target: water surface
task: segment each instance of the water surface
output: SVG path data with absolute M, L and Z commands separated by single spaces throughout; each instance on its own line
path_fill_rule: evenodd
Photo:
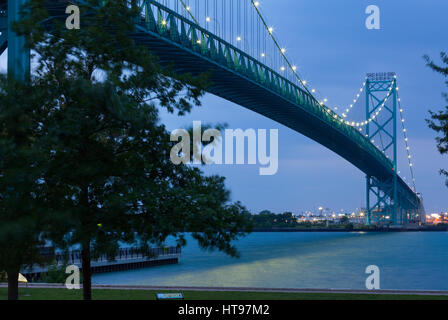
M 365 289 L 365 270 L 368 265 L 377 265 L 380 269 L 381 289 L 448 290 L 448 232 L 403 232 L 399 233 L 319 232 L 277 232 L 273 233 L 253 233 L 236 243 L 241 255 L 239 259 L 231 258 L 222 253 L 202 251 L 191 237 L 187 236 L 188 243 L 178 264 L 126 271 L 93 275 L 93 282 L 97 284 L 188 286 L 255 287 L 286 288 L 332 288 Z

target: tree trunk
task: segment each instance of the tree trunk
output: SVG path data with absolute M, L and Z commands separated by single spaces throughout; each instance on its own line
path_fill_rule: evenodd
M 13 270 L 15 271 L 9 271 L 7 272 L 8 278 L 8 300 L 18 300 L 18 277 L 19 273 L 18 269 L 17 271 Z
M 90 241 L 88 241 L 82 244 L 82 265 L 83 287 L 83 299 L 86 300 L 92 300 L 91 283 L 91 258 L 90 245 Z

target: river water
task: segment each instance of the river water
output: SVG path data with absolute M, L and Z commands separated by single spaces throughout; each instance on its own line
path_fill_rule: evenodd
M 239 259 L 231 258 L 222 253 L 202 251 L 190 236 L 187 237 L 188 242 L 177 265 L 158 266 L 142 269 L 93 275 L 93 283 L 100 284 L 184 286 L 258 287 L 281 288 L 310 288 L 365 289 L 365 281 L 368 275 L 364 272 L 368 265 L 377 265 L 380 270 L 380 284 L 382 289 L 448 290 L 448 232 L 409 232 L 387 233 L 337 232 L 287 232 L 263 233 L 253 233 L 235 243 L 241 254 Z

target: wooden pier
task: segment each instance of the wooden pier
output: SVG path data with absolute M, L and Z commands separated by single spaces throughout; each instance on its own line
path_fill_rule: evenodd
M 151 248 L 148 253 L 144 254 L 139 250 L 135 248 L 121 248 L 113 260 L 106 255 L 102 255 L 91 261 L 92 273 L 114 272 L 162 265 L 177 264 L 181 254 L 181 247 L 158 247 L 156 248 Z M 81 250 L 72 250 L 65 254 L 59 253 L 55 254 L 51 254 L 53 261 L 51 265 L 61 267 L 69 265 L 75 265 L 82 271 Z M 34 265 L 33 267 L 21 270 L 21 273 L 30 281 L 41 279 L 41 274 L 48 272 L 49 265 L 42 266 Z

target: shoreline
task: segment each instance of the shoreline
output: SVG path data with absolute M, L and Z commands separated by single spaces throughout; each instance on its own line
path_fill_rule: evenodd
M 437 296 L 448 296 L 448 291 L 442 290 L 423 290 L 391 289 L 368 290 L 364 289 L 347 289 L 325 288 L 276 288 L 254 287 L 208 287 L 186 286 L 162 286 L 140 285 L 110 285 L 92 284 L 92 290 L 118 290 L 157 291 L 165 290 L 170 291 L 185 291 L 208 292 L 237 292 L 260 293 L 318 293 L 341 294 L 363 294 L 388 295 L 414 295 Z M 23 284 L 19 284 L 19 288 L 38 289 L 66 289 L 65 285 L 48 283 L 30 283 L 27 285 Z M 0 288 L 7 288 L 7 283 L 0 283 Z
M 251 232 L 369 232 L 373 233 L 378 232 L 448 232 L 448 227 L 439 227 L 437 228 L 424 228 L 408 229 L 388 228 L 370 229 L 356 228 L 351 230 L 343 229 L 315 228 L 317 229 L 307 228 L 254 228 Z

